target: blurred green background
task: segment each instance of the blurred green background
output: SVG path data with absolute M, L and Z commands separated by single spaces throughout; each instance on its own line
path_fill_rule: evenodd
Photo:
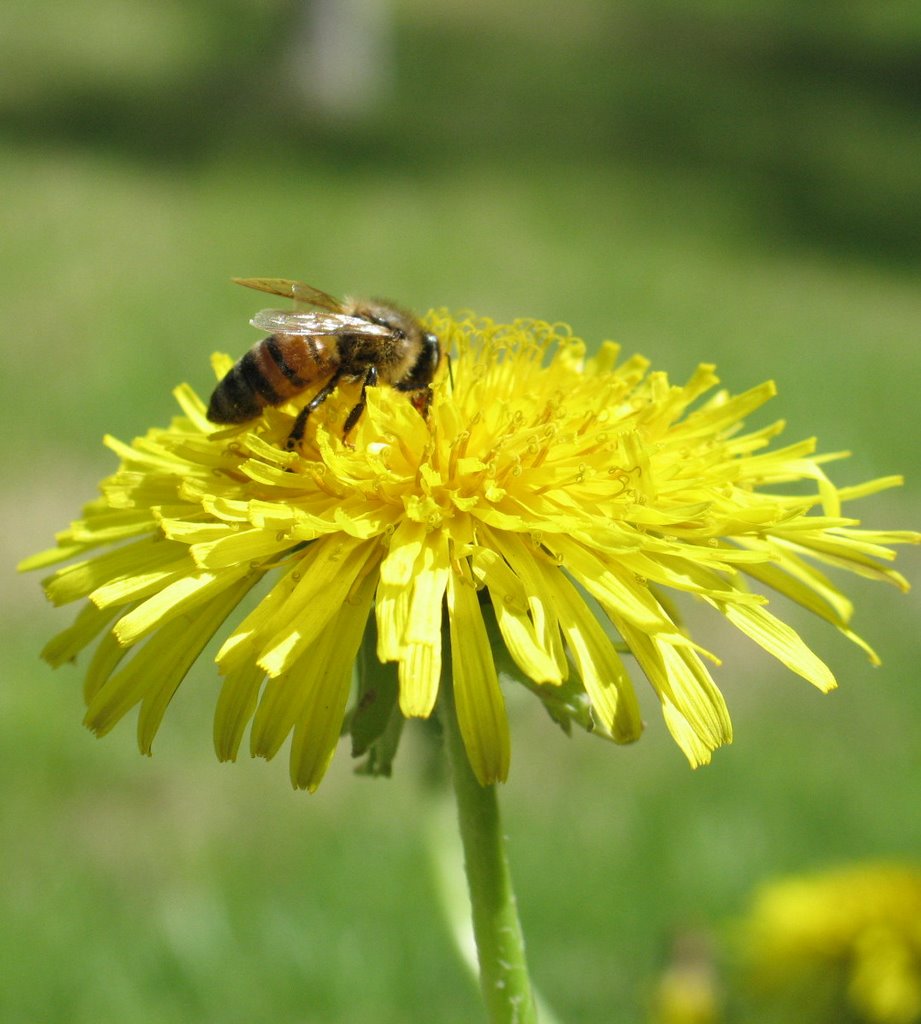
M 0 1018 L 2 1022 L 466 1022 L 481 1019 L 477 994 L 456 958 L 438 908 L 420 820 L 425 749 L 412 729 L 390 782 L 354 778 L 344 749 L 315 797 L 291 792 L 284 762 L 215 765 L 209 744 L 216 675 L 207 661 L 192 673 L 168 716 L 152 761 L 137 756 L 130 722 L 100 744 L 81 728 L 80 667 L 53 674 L 36 659 L 43 641 L 73 615 L 44 605 L 36 578 L 12 578 L 12 566 L 71 520 L 115 462 L 99 442 L 104 431 L 127 439 L 172 415 L 171 387 L 181 379 L 207 391 L 213 348 L 239 354 L 254 339 L 246 321 L 258 305 L 230 275 L 297 276 L 329 291 L 386 294 L 420 310 L 440 304 L 502 318 L 524 315 L 567 321 L 591 344 L 612 336 L 682 381 L 699 361 L 715 361 L 733 391 L 775 378 L 781 394 L 764 416 L 787 418 L 789 440 L 817 433 L 825 450 L 854 449 L 854 458 L 834 469 L 838 483 L 904 471 L 907 486 L 864 503 L 868 526 L 918 527 L 921 213 L 921 14 L 916 4 L 604 0 L 452 0 L 300 5 L 282 0 L 73 0 L 9 0 L 0 7 L 0 297 L 5 349 L 2 403 L 6 449 L 2 715 Z M 732 710 L 737 740 L 702 771 L 690 772 L 645 691 L 648 734 L 627 750 L 557 733 L 531 699 L 512 692 L 513 774 L 501 793 L 534 978 L 563 1021 L 639 1023 L 674 934 L 713 926 L 742 913 L 753 885 L 774 874 L 869 856 L 917 857 L 921 851 L 917 595 L 843 580 L 859 606 L 856 627 L 885 657 L 877 671 L 830 629 L 782 608 L 838 673 L 841 690 L 824 698 L 696 607 L 687 615 L 726 662 L 717 675 Z M 905 551 L 900 568 L 917 579 L 917 552 Z

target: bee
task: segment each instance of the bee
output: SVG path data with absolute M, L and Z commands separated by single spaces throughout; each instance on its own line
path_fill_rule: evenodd
M 384 383 L 399 391 L 411 392 L 413 405 L 424 414 L 430 398 L 429 386 L 440 363 L 441 349 L 438 338 L 424 328 L 415 315 L 381 300 L 338 299 L 301 282 L 282 279 L 233 279 L 243 286 L 294 299 L 301 305 L 316 306 L 316 311 L 265 309 L 255 315 L 250 324 L 270 333 L 246 352 L 217 385 L 211 397 L 206 417 L 215 424 L 241 424 L 257 417 L 265 406 L 278 406 L 315 385 L 320 386 L 295 419 L 286 443 L 287 450 L 294 450 L 303 439 L 308 418 L 343 381 L 361 381 L 361 397 L 345 419 L 343 438 L 355 427 L 365 409 L 367 388 Z

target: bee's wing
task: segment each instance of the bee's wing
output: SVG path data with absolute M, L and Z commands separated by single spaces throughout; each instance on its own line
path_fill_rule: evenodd
M 338 314 L 311 312 L 296 312 L 274 309 L 264 309 L 255 315 L 250 322 L 255 327 L 272 334 L 305 335 L 304 336 L 354 334 L 370 337 L 387 337 L 393 334 L 392 330 L 385 326 L 373 323 L 363 318 Z
M 335 313 L 344 313 L 344 306 L 339 300 L 313 287 L 302 282 L 286 279 L 260 278 L 233 278 L 234 283 L 258 290 L 294 299 L 300 303 L 311 305 L 330 310 Z

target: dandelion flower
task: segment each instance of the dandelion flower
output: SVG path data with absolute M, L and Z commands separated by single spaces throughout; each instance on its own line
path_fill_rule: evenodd
M 45 646 L 44 658 L 59 666 L 99 638 L 85 675 L 86 725 L 102 736 L 137 704 L 139 748 L 148 753 L 170 699 L 205 646 L 253 590 L 244 615 L 227 627 L 216 660 L 223 681 L 214 718 L 218 757 L 234 760 L 248 726 L 252 754 L 272 758 L 290 735 L 290 775 L 296 787 L 317 788 L 348 716 L 355 662 L 364 638 L 376 632 L 376 659 L 397 669 L 392 702 L 377 715 L 376 736 L 395 719 L 431 716 L 449 658 L 462 741 L 481 785 L 507 778 L 511 743 L 502 683 L 524 682 L 565 729 L 579 724 L 621 744 L 637 740 L 643 724 L 625 653 L 653 687 L 674 738 L 694 767 L 731 739 L 730 715 L 707 666 L 718 659 L 688 635 L 672 602 L 677 592 L 696 596 L 789 668 L 825 692 L 836 685 L 831 672 L 792 629 L 770 611 L 763 587 L 791 598 L 877 657 L 850 628 L 851 604 L 822 570 L 828 566 L 908 588 L 891 566 L 892 544 L 918 541 L 917 533 L 869 531 L 842 515 L 842 504 L 899 484 L 895 476 L 837 489 L 822 468 L 840 455 L 816 455 L 813 440 L 775 448 L 782 422 L 745 433 L 742 421 L 775 393 L 771 382 L 734 396 L 718 389 L 713 367 L 704 364 L 681 386 L 637 356 L 620 361 L 617 346 L 606 342 L 594 358 L 566 327 L 528 320 L 504 324 L 438 312 L 425 319 L 454 358 L 438 375 L 426 416 L 389 387 L 368 388 L 366 410 L 345 443 L 341 427 L 356 397 L 346 384 L 311 417 L 302 451 L 284 450 L 293 419 L 309 395 L 230 429 L 214 429 L 198 396 L 185 384 L 174 392 L 183 415 L 129 444 L 105 439 L 122 463 L 52 550 L 23 562 L 30 569 L 65 562 L 44 584 L 52 603 L 84 602 L 74 623 Z M 232 364 L 221 355 L 212 361 L 219 378 Z
M 819 1006 L 822 992 L 833 1007 L 848 1002 L 855 1019 L 873 1024 L 917 1024 L 921 1019 L 921 871 L 910 865 L 870 863 L 827 871 L 816 875 L 781 880 L 765 886 L 759 893 L 743 931 L 746 957 L 762 984 L 772 991 L 783 990 L 791 1000 L 804 993 L 810 1010 Z M 829 990 L 839 984 L 841 992 Z

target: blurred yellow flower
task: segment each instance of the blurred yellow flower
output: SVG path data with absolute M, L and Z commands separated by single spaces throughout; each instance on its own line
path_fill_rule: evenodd
M 828 991 L 828 979 L 840 979 L 844 999 L 858 1020 L 874 1024 L 913 1024 L 921 1020 L 921 868 L 890 864 L 865 864 L 769 884 L 759 893 L 743 931 L 746 958 L 760 981 L 772 989 L 789 989 L 808 993 L 812 1002 L 837 995 Z M 812 984 L 821 977 L 823 984 Z
M 685 932 L 676 937 L 667 967 L 662 973 L 654 990 L 649 1024 L 717 1024 L 722 1018 L 721 1006 L 722 995 L 716 973 L 713 953 L 708 938 L 701 933 Z
M 252 754 L 272 758 L 292 732 L 290 767 L 295 786 L 318 786 L 343 728 L 358 648 L 373 615 L 378 660 L 398 666 L 398 708 L 405 717 L 428 717 L 435 706 L 442 669 L 443 620 L 447 622 L 458 715 L 471 765 L 483 785 L 506 778 L 509 765 L 509 726 L 495 658 L 501 655 L 566 729 L 573 721 L 622 743 L 637 739 L 643 723 L 621 651 L 629 651 L 655 691 L 675 740 L 695 767 L 732 736 L 726 705 L 704 662 L 718 660 L 692 640 L 680 624 L 668 593 L 683 592 L 701 599 L 779 660 L 825 692 L 836 685 L 831 672 L 790 627 L 774 616 L 753 583 L 787 595 L 875 655 L 849 628 L 851 605 L 814 562 L 906 587 L 904 579 L 887 565 L 893 543 L 918 541 L 917 533 L 866 531 L 841 514 L 841 504 L 901 483 L 896 476 L 838 490 L 821 467 L 839 455 L 816 456 L 811 440 L 771 450 L 780 422 L 743 434 L 741 421 L 775 393 L 771 382 L 734 397 L 718 389 L 712 366 L 701 366 L 686 384 L 676 387 L 638 355 L 618 363 L 618 346 L 607 342 L 593 359 L 565 327 L 530 320 L 504 325 L 432 312 L 425 321 L 454 355 L 449 374 L 443 366 L 425 419 L 404 396 L 385 387 L 368 389 L 366 411 L 345 444 L 341 426 L 356 397 L 345 386 L 311 418 L 303 452 L 287 452 L 284 444 L 301 401 L 268 410 L 249 424 L 216 431 L 199 397 L 186 385 L 175 390 L 183 415 L 127 445 L 107 437 L 122 465 L 51 550 L 22 563 L 30 569 L 75 559 L 44 582 L 54 604 L 86 599 L 73 625 L 51 641 L 42 653 L 53 666 L 68 661 L 101 634 L 86 675 L 87 725 L 101 736 L 138 703 L 139 748 L 148 753 L 172 694 L 209 640 L 260 580 L 271 584 L 225 638 L 216 659 L 224 680 L 215 715 L 215 744 L 221 759 L 234 759 L 248 724 Z M 214 357 L 219 378 L 231 365 L 227 357 Z

